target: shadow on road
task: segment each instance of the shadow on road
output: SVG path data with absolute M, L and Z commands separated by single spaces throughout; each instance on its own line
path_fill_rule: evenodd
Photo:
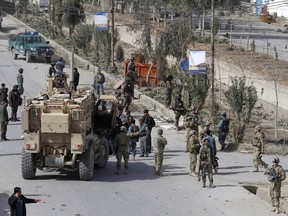
M 8 200 L 9 196 L 5 193 L 0 193 L 0 214 L 1 216 L 10 215 L 10 208 L 8 204 Z
M 249 171 L 242 171 L 238 172 L 219 172 L 216 174 L 214 175 L 230 175 L 244 173 L 249 173 Z
M 0 154 L 0 157 L 5 156 L 14 156 L 21 155 L 21 153 L 8 153 L 6 154 Z
M 4 33 L 8 33 L 14 30 L 15 30 L 19 29 L 15 26 L 4 26 L 1 28 L 1 32 Z M 8 39 L 7 35 L 6 38 L 7 39 Z
M 229 166 L 225 167 L 218 168 L 220 169 L 218 170 L 222 169 L 220 170 L 225 169 L 238 169 L 251 167 L 253 166 Z

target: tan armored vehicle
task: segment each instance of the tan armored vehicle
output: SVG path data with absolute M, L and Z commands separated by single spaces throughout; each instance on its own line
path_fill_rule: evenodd
M 61 78 L 53 77 L 47 79 L 47 93 L 28 101 L 24 111 L 21 112 L 22 117 L 21 122 L 24 133 L 24 146 L 22 154 L 22 175 L 24 179 L 31 179 L 35 178 L 37 168 L 41 170 L 52 168 L 58 168 L 73 172 L 79 169 L 79 176 L 81 180 L 92 180 L 94 172 L 94 167 L 104 167 L 107 162 L 109 154 L 109 148 L 106 136 L 109 130 L 114 127 L 116 115 L 117 103 L 115 96 L 104 95 L 97 99 L 94 96 L 93 91 L 83 88 L 76 92 L 69 91 L 67 83 L 67 75 Z

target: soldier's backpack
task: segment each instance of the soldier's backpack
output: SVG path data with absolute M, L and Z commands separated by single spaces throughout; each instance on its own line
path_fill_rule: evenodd
M 229 132 L 230 119 L 229 121 L 229 119 L 225 119 L 224 121 L 223 119 L 222 132 Z
M 270 182 L 274 182 L 278 181 L 279 177 L 275 171 L 275 169 L 274 168 L 270 168 L 268 175 L 268 181 Z

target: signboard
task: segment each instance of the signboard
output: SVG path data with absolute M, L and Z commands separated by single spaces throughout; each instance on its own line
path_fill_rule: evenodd
M 187 59 L 183 59 L 182 61 L 181 59 L 179 66 L 181 70 L 189 70 L 189 61 Z
M 105 12 L 96 12 L 96 13 L 94 17 L 95 29 L 98 30 L 108 30 L 108 20 L 107 13 Z
M 205 74 L 206 72 L 206 51 L 199 50 L 197 51 L 189 51 L 189 72 L 192 74 Z
M 39 8 L 45 10 L 43 9 L 48 9 L 48 8 L 49 2 L 48 4 L 49 0 L 39 0 Z

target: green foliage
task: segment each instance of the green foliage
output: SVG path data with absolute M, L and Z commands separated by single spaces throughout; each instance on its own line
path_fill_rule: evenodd
M 213 96 L 212 99 L 210 103 L 209 104 L 210 118 L 213 123 L 215 123 L 216 119 L 217 121 L 216 117 L 219 116 L 220 109 L 220 105 L 219 104 L 215 99 Z
M 179 61 L 184 57 L 186 56 L 186 52 L 188 48 L 188 45 L 193 42 L 193 29 L 191 29 L 191 26 L 189 22 L 184 22 L 181 20 L 176 20 L 170 24 L 161 35 L 160 38 L 156 51 L 157 54 L 166 56 L 171 55 L 173 56 Z
M 240 78 L 232 78 L 232 84 L 229 88 L 224 94 L 227 100 L 227 102 L 230 107 L 232 112 L 235 117 L 234 121 L 232 122 L 233 134 L 234 141 L 238 142 L 238 143 L 242 142 L 244 135 L 245 135 L 246 125 L 250 122 L 251 116 L 252 111 L 258 99 L 257 94 L 256 88 L 253 86 L 246 86 L 246 79 L 247 78 L 244 77 Z
M 94 29 L 93 25 L 81 24 L 76 27 L 72 36 L 72 39 L 77 48 L 82 49 L 86 57 L 88 56 L 90 45 L 92 38 Z
M 122 46 L 120 45 L 119 44 L 116 48 L 116 60 L 119 62 L 123 62 L 124 60 L 124 51 Z

